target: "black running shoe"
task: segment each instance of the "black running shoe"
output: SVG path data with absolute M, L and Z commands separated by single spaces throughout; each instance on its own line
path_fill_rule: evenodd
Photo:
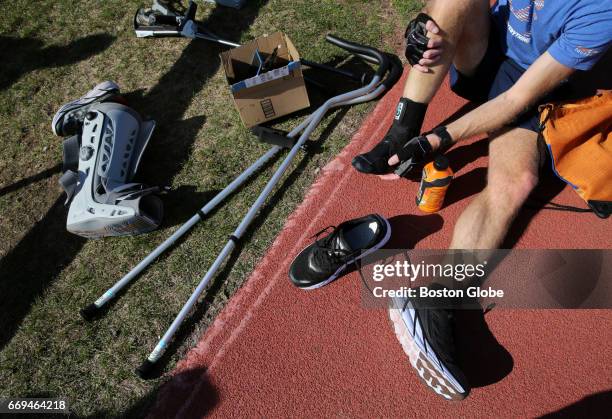
M 337 227 L 328 227 L 315 235 L 315 242 L 303 250 L 296 258 L 290 267 L 289 276 L 293 284 L 302 289 L 315 289 L 323 286 L 335 280 L 349 265 L 382 247 L 388 242 L 391 234 L 391 228 L 389 222 L 383 217 L 377 214 L 372 214 L 364 217 L 344 222 Z M 331 229 L 331 233 L 322 238 L 322 236 Z
M 411 365 L 417 372 L 421 380 L 436 393 L 447 400 L 462 400 L 470 393 L 470 386 L 460 367 L 457 365 L 453 333 L 454 325 L 453 310 L 449 308 L 453 305 L 449 299 L 441 298 L 392 298 L 389 313 L 396 335 L 409 359 Z M 433 283 L 429 288 L 435 290 L 443 290 L 442 286 Z

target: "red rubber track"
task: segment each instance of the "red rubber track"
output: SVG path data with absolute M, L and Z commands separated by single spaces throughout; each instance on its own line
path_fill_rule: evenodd
M 531 417 L 558 411 L 592 416 L 612 404 L 612 310 L 492 310 L 485 318 L 492 335 L 475 328 L 463 332 L 474 339 L 462 345 L 461 353 L 471 372 L 467 375 L 474 387 L 469 397 L 461 402 L 447 402 L 431 392 L 416 377 L 394 334 L 385 310 L 362 309 L 359 274 L 352 273 L 317 291 L 302 291 L 291 285 L 287 274 L 290 263 L 315 232 L 348 219 L 375 212 L 391 219 L 395 247 L 444 248 L 449 244 L 455 221 L 474 195 L 484 187 L 486 179 L 487 140 L 471 140 L 449 153 L 457 175 L 443 210 L 437 215 L 422 215 L 414 206 L 417 183 L 404 180 L 390 181 L 357 173 L 350 165 L 353 156 L 369 149 L 385 134 L 403 85 L 402 81 L 383 98 L 344 151 L 324 168 L 302 204 L 288 219 L 286 226 L 241 290 L 237 292 L 194 349 L 180 363 L 160 392 L 151 417 L 251 416 L 280 417 L 334 416 L 503 417 Z M 522 248 L 612 248 L 612 224 L 589 214 L 526 210 L 515 224 L 507 245 Z M 445 84 L 430 106 L 424 128 L 432 128 L 466 104 L 452 94 Z M 539 189 L 538 197 L 581 207 L 584 204 L 569 187 L 559 192 L 552 184 Z

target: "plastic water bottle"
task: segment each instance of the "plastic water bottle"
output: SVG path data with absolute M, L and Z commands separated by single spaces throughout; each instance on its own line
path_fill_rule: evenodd
M 422 178 L 416 199 L 416 203 L 420 210 L 427 213 L 434 213 L 438 211 L 442 208 L 447 190 L 453 178 L 453 172 L 450 166 L 449 160 L 445 155 L 440 155 L 424 167 L 422 174 Z

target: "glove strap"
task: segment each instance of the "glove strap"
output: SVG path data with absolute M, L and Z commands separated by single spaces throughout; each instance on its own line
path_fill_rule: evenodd
M 445 151 L 451 147 L 454 143 L 452 136 L 448 132 L 446 126 L 438 126 L 431 131 L 440 138 L 440 151 Z
M 424 157 L 432 152 L 432 149 L 430 144 L 426 137 L 423 135 L 412 139 L 397 151 L 397 155 L 401 163 L 402 162 L 412 159 L 418 161 L 422 161 Z

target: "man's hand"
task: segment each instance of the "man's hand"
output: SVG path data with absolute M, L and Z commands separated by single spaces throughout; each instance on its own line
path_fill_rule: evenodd
M 434 133 L 429 133 L 426 137 L 431 146 L 433 151 L 437 150 L 439 148 L 441 139 Z M 397 180 L 401 177 L 394 173 L 383 175 L 378 176 L 384 180 Z M 388 161 L 389 166 L 394 166 L 400 163 L 400 160 L 397 154 L 394 154 Z
M 435 134 L 433 133 L 429 133 L 426 137 L 431 146 L 433 151 L 437 150 L 439 147 L 441 139 Z M 394 154 L 388 161 L 389 166 L 393 166 L 399 163 L 401 163 L 397 154 Z
M 496 131 L 509 123 L 527 109 L 569 77 L 575 70 L 556 61 L 547 51 L 532 64 L 510 89 L 491 100 L 485 103 L 446 126 L 448 132 L 455 141 Z M 434 134 L 429 134 L 427 138 L 433 149 L 438 149 L 440 142 L 440 138 Z M 387 162 L 392 166 L 401 162 L 395 154 Z M 398 179 L 398 175 L 390 174 L 381 177 L 387 180 Z
M 427 34 L 429 41 L 427 47 L 429 48 L 423 54 L 423 58 L 418 62 L 420 63 L 414 65 L 413 68 L 424 73 L 427 73 L 431 71 L 429 67 L 434 65 L 439 62 L 442 51 L 442 37 L 439 36 L 440 30 L 436 23 L 432 20 L 428 20 L 426 24 Z

